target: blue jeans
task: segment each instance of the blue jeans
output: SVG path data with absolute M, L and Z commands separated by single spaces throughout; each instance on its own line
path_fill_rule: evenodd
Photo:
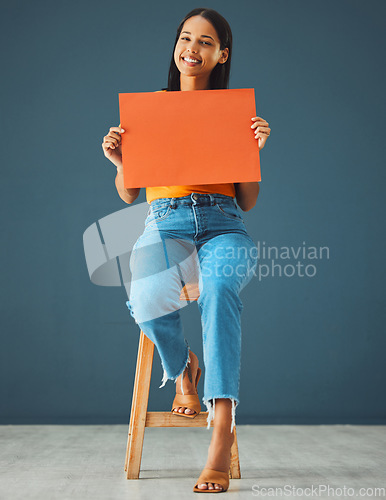
M 179 310 L 190 303 L 180 298 L 181 291 L 185 284 L 198 284 L 199 296 L 197 301 L 201 316 L 205 375 L 203 400 L 208 412 L 208 430 L 214 415 L 216 398 L 229 398 L 232 402 L 232 418 L 231 433 L 235 422 L 235 410 L 239 402 L 239 393 L 241 350 L 241 314 L 243 307 L 239 294 L 252 278 L 258 262 L 256 245 L 247 233 L 244 221 L 233 198 L 225 195 L 192 193 L 185 197 L 156 199 L 151 202 L 143 233 L 134 244 L 130 259 L 130 268 L 132 276 L 129 299 L 126 303 L 134 319 L 144 333 L 157 346 L 164 372 L 161 387 L 170 379 L 175 381 L 189 363 L 189 345 L 184 335 Z

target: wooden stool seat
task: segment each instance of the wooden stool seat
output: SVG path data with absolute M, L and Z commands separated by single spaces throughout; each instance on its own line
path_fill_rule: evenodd
M 165 412 L 151 412 L 147 411 L 154 350 L 154 344 L 141 330 L 140 335 L 133 393 L 129 426 L 125 465 L 125 471 L 127 471 L 127 479 L 139 479 L 140 467 L 141 462 L 145 427 L 207 427 L 207 422 L 208 412 L 202 412 L 193 419 L 180 417 L 172 414 L 171 411 Z M 237 442 L 236 426 L 233 427 L 234 441 L 231 450 L 231 461 L 229 473 L 229 477 L 234 479 L 241 477 Z M 181 291 L 180 300 L 197 300 L 199 296 L 198 285 L 187 283 Z M 211 420 L 211 427 L 215 426 Z

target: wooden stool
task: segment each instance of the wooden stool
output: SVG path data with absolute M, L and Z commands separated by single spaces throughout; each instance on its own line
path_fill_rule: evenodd
M 125 466 L 125 471 L 127 471 L 127 479 L 139 479 L 140 466 L 141 462 L 145 427 L 207 427 L 207 420 L 208 412 L 202 412 L 193 419 L 179 417 L 172 414 L 171 411 L 167 412 L 147 412 L 151 376 L 154 350 L 154 344 L 141 330 L 140 335 L 133 394 L 129 427 Z M 234 441 L 231 450 L 231 461 L 229 473 L 229 477 L 235 479 L 241 477 L 237 442 L 236 426 L 233 427 Z M 195 284 L 186 284 L 181 292 L 180 300 L 197 300 L 199 296 L 198 286 Z M 215 426 L 211 420 L 211 427 Z

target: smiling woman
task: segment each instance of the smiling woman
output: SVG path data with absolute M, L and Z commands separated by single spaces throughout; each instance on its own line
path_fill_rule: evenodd
M 196 387 L 201 374 L 198 357 L 191 350 L 184 334 L 179 310 L 181 306 L 180 295 L 185 285 L 199 286 L 199 296 L 197 302 L 201 315 L 205 377 L 203 402 L 208 410 L 208 430 L 213 419 L 214 426 L 206 464 L 193 489 L 196 493 L 226 491 L 229 485 L 230 452 L 234 439 L 236 408 L 239 403 L 239 388 L 241 361 L 241 314 L 243 307 L 239 294 L 252 278 L 257 265 L 257 247 L 247 232 L 245 222 L 233 198 L 245 212 L 255 205 L 259 190 L 259 182 L 235 183 L 146 187 L 146 196 L 150 207 L 143 234 L 137 239 L 130 260 L 130 268 L 132 277 L 127 307 L 142 331 L 157 347 L 163 369 L 162 388 L 169 379 L 176 383 L 176 394 L 171 407 L 172 415 L 194 419 L 202 410 Z M 197 8 L 188 13 L 178 26 L 169 69 L 168 86 L 162 91 L 186 91 L 228 89 L 232 49 L 232 34 L 229 24 L 219 13 L 212 9 Z M 128 203 L 133 203 L 141 190 L 123 189 L 121 142 L 122 128 L 111 127 L 102 145 L 106 156 L 117 166 L 116 186 L 120 197 Z M 259 117 L 251 117 L 259 149 L 263 147 L 270 132 L 267 122 Z M 224 253 L 225 248 L 235 251 Z

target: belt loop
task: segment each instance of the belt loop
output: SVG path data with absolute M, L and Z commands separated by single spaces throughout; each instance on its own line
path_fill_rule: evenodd
M 210 198 L 211 202 L 211 206 L 214 206 L 216 203 L 215 197 L 214 195 L 209 193 Z
M 170 206 L 173 210 L 175 207 L 176 203 L 175 198 L 171 198 L 170 202 Z

